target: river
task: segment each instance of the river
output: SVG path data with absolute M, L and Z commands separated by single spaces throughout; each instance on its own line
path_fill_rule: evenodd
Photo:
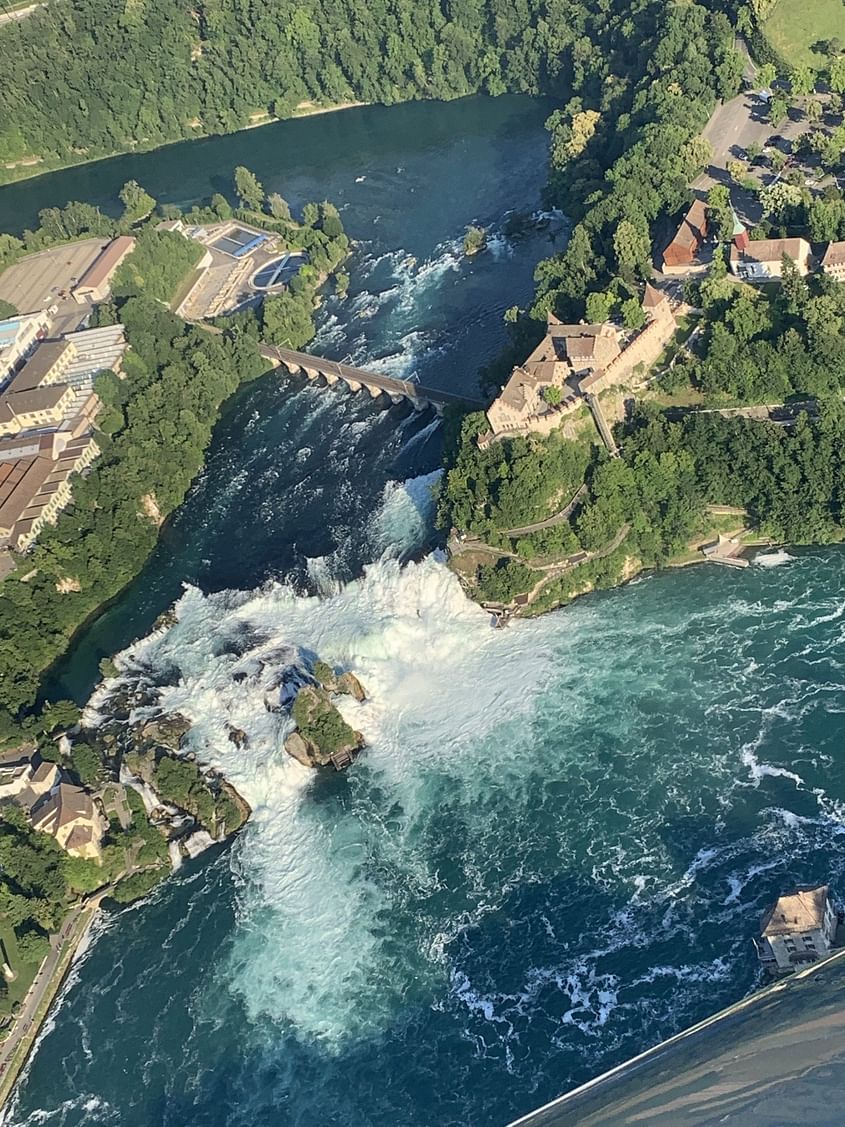
M 765 903 L 791 882 L 825 880 L 845 889 L 845 811 L 842 550 L 767 554 L 742 573 L 707 567 L 642 579 L 544 618 L 494 631 L 429 546 L 439 436 L 432 417 L 268 375 L 232 401 L 217 431 L 206 470 L 137 583 L 82 639 L 56 675 L 56 687 L 86 697 L 100 656 L 146 633 L 159 610 L 180 595 L 178 626 L 134 646 L 126 675 L 157 679 L 166 705 L 192 717 L 195 750 L 225 771 L 254 808 L 254 819 L 232 846 L 188 863 L 147 902 L 104 917 L 64 989 L 4 1120 L 29 1127 L 316 1127 L 495 1127 L 741 996 L 760 981 L 750 941 Z M 271 155 L 249 160 L 241 146 L 263 150 L 262 131 L 183 148 L 193 192 L 205 193 L 192 153 L 216 146 L 216 167 L 243 161 L 289 198 L 335 198 L 358 247 L 349 302 L 324 305 L 316 348 L 465 388 L 500 343 L 502 308 L 529 298 L 533 262 L 549 249 L 543 233 L 514 244 L 500 236 L 508 209 L 539 206 L 546 106 L 521 99 L 472 99 L 447 106 L 366 109 L 272 128 L 285 174 L 274 175 Z M 371 700 L 343 708 L 371 745 L 349 773 L 316 778 L 284 756 L 278 719 L 264 711 L 259 684 L 234 675 L 283 644 L 303 646 L 359 673 Z M 121 160 L 104 192 L 133 175 L 156 193 L 156 169 L 171 169 L 171 151 Z M 463 228 L 476 219 L 494 231 L 493 251 L 467 262 L 457 254 Z M 306 138 L 323 165 L 299 166 L 284 137 Z M 54 177 L 54 203 L 88 170 L 71 170 Z M 228 722 L 247 732 L 249 746 L 238 751 L 225 735 Z M 353 160 L 345 135 L 366 139 L 366 162 Z

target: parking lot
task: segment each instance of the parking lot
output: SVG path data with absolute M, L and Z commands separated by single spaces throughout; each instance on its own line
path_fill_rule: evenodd
M 74 329 L 89 311 L 89 306 L 78 304 L 70 295 L 71 288 L 95 260 L 109 239 L 97 237 L 53 248 L 26 257 L 6 270 L 0 277 L 0 298 L 10 303 L 21 313 L 33 312 L 56 304 L 59 308 L 58 318 Z

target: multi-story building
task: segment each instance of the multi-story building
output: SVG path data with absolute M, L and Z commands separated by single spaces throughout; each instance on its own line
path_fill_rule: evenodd
M 822 261 L 822 268 L 825 274 L 828 274 L 840 282 L 845 281 L 845 242 L 830 242 Z
M 30 813 L 30 820 L 34 829 L 50 834 L 66 852 L 72 856 L 100 861 L 101 857 L 101 843 L 107 827 L 107 823 L 90 795 L 84 789 L 61 780 L 45 798 L 33 807 Z
M 708 229 L 706 205 L 703 199 L 695 199 L 685 214 L 672 240 L 663 252 L 663 272 L 669 274 L 687 272 L 696 262 L 698 253 L 706 238 Z
M 780 897 L 768 910 L 762 919 L 760 937 L 754 941 L 761 965 L 773 975 L 789 973 L 798 967 L 814 962 L 830 953 L 833 946 L 838 921 L 828 884 L 812 887 L 800 887 Z
M 584 405 L 586 396 L 596 394 L 612 386 L 625 384 L 635 379 L 637 370 L 645 372 L 658 357 L 676 329 L 675 313 L 665 294 L 647 283 L 642 304 L 647 322 L 640 332 L 626 335 L 612 323 L 564 325 L 550 312 L 545 337 L 521 366 L 517 366 L 500 394 L 486 411 L 491 430 L 479 439 L 482 446 L 502 436 L 530 433 L 547 434 L 561 425 L 564 417 Z
M 730 259 L 730 266 L 733 273 L 744 280 L 751 282 L 775 279 L 782 277 L 784 257 L 792 261 L 800 275 L 806 275 L 810 268 L 811 246 L 804 238 L 793 237 L 781 239 L 747 240 L 742 247 L 735 241 L 731 248 Z
M 49 333 L 51 321 L 49 313 L 45 311 L 16 316 L 0 321 L 0 389 L 6 383 L 36 346 Z

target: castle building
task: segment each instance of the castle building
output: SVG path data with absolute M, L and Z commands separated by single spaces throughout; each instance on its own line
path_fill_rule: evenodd
M 612 323 L 565 325 L 552 314 L 548 314 L 546 335 L 524 362 L 515 368 L 503 390 L 486 412 L 491 431 L 479 439 L 481 446 L 504 436 L 531 433 L 547 434 L 559 427 L 566 416 L 583 406 L 587 395 L 594 395 L 611 386 L 625 384 L 634 379 L 636 370 L 646 370 L 657 358 L 676 329 L 675 315 L 666 295 L 647 283 L 642 304 L 646 317 L 646 326 L 630 338 Z

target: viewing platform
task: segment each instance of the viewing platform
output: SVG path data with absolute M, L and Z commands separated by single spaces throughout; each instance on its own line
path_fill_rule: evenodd
M 275 367 L 284 367 L 292 374 L 303 374 L 312 382 L 322 377 L 330 387 L 340 381 L 355 393 L 365 387 L 373 398 L 386 393 L 394 403 L 407 398 L 418 411 L 432 405 L 440 415 L 444 406 L 453 404 L 464 407 L 483 409 L 487 404 L 479 398 L 454 393 L 415 382 L 378 374 L 339 362 L 293 350 L 262 343 L 259 349 L 261 355 Z

